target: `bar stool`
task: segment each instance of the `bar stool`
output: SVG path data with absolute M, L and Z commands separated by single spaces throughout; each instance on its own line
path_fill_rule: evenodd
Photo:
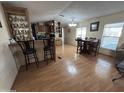
M 51 59 L 54 59 L 54 38 L 45 38 L 44 40 L 43 38 L 44 50 L 44 61 L 47 61 L 47 65 L 48 63 L 49 55 Z
M 32 58 L 36 59 L 35 60 L 35 61 L 37 68 L 39 63 L 38 58 L 36 54 L 36 49 L 34 47 L 34 40 L 30 40 L 28 41 L 17 41 L 17 42 L 21 48 L 25 57 L 25 60 L 26 70 L 28 70 L 28 64 L 30 64 L 29 60 Z

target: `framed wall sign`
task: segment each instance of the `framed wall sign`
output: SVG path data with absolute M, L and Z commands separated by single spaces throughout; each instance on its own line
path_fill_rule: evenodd
M 30 29 L 31 26 L 29 25 L 31 25 L 29 21 L 28 10 L 26 8 L 18 7 L 11 6 L 5 5 L 3 5 L 3 6 L 5 13 L 5 14 L 7 21 L 10 32 L 11 38 L 15 39 L 17 41 L 26 41 L 32 39 L 32 33 Z
M 0 28 L 2 28 L 2 25 L 0 21 Z
M 90 31 L 98 31 L 99 27 L 99 22 L 93 22 L 95 23 L 91 23 L 90 26 Z

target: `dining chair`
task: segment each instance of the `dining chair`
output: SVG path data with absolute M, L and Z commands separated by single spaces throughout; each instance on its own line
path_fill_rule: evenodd
M 26 70 L 28 70 L 28 64 L 30 64 L 30 62 L 29 62 L 32 57 L 33 59 L 34 57 L 37 68 L 39 63 L 38 58 L 36 53 L 36 49 L 34 47 L 34 40 L 29 40 L 27 41 L 17 41 L 18 44 L 21 48 L 23 52 L 25 59 Z
M 77 40 L 77 53 L 81 52 L 81 51 L 83 47 L 83 43 L 81 39 L 77 39 L 76 42 Z
M 85 37 L 85 40 L 89 39 L 87 38 L 89 37 Z
M 90 54 L 91 52 L 95 54 L 95 56 L 99 53 L 100 43 L 100 39 L 96 40 L 94 40 L 90 43 L 89 48 Z

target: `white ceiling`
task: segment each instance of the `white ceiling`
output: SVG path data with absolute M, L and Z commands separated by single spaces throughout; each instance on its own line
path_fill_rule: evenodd
M 89 18 L 97 17 L 101 16 L 106 15 L 117 12 L 124 11 L 124 2 L 122 1 L 90 1 L 8 1 L 10 2 L 5 2 L 5 3 L 16 6 L 28 8 L 29 13 L 31 21 L 33 22 L 37 22 L 41 21 L 41 22 L 50 20 L 54 20 L 52 19 L 59 21 L 64 24 L 71 22 L 72 18 L 75 18 L 75 22 L 79 22 L 79 21 L 88 19 Z M 64 17 L 58 16 L 60 15 L 64 15 Z

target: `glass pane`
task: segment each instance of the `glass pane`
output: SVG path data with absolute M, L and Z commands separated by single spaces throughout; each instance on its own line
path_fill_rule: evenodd
M 103 34 L 101 47 L 113 50 L 116 50 L 117 45 L 119 40 L 119 38 L 121 35 L 121 34 L 123 27 L 123 23 L 115 23 L 113 24 L 107 24 L 104 26 L 104 30 Z
M 115 50 L 116 50 L 116 49 L 119 39 L 118 37 L 108 37 L 104 36 L 102 39 L 102 43 L 101 47 L 108 49 Z
M 104 32 L 103 36 L 109 36 L 120 37 L 122 29 L 122 27 L 116 28 L 112 27 L 114 28 L 104 28 Z
M 82 38 L 85 38 L 86 36 L 86 27 L 83 27 L 82 30 Z
M 83 28 L 76 28 L 76 39 L 78 37 L 85 38 L 86 34 L 86 27 L 81 27 Z
M 81 37 L 82 33 L 81 35 L 81 28 L 76 28 L 76 37 Z

